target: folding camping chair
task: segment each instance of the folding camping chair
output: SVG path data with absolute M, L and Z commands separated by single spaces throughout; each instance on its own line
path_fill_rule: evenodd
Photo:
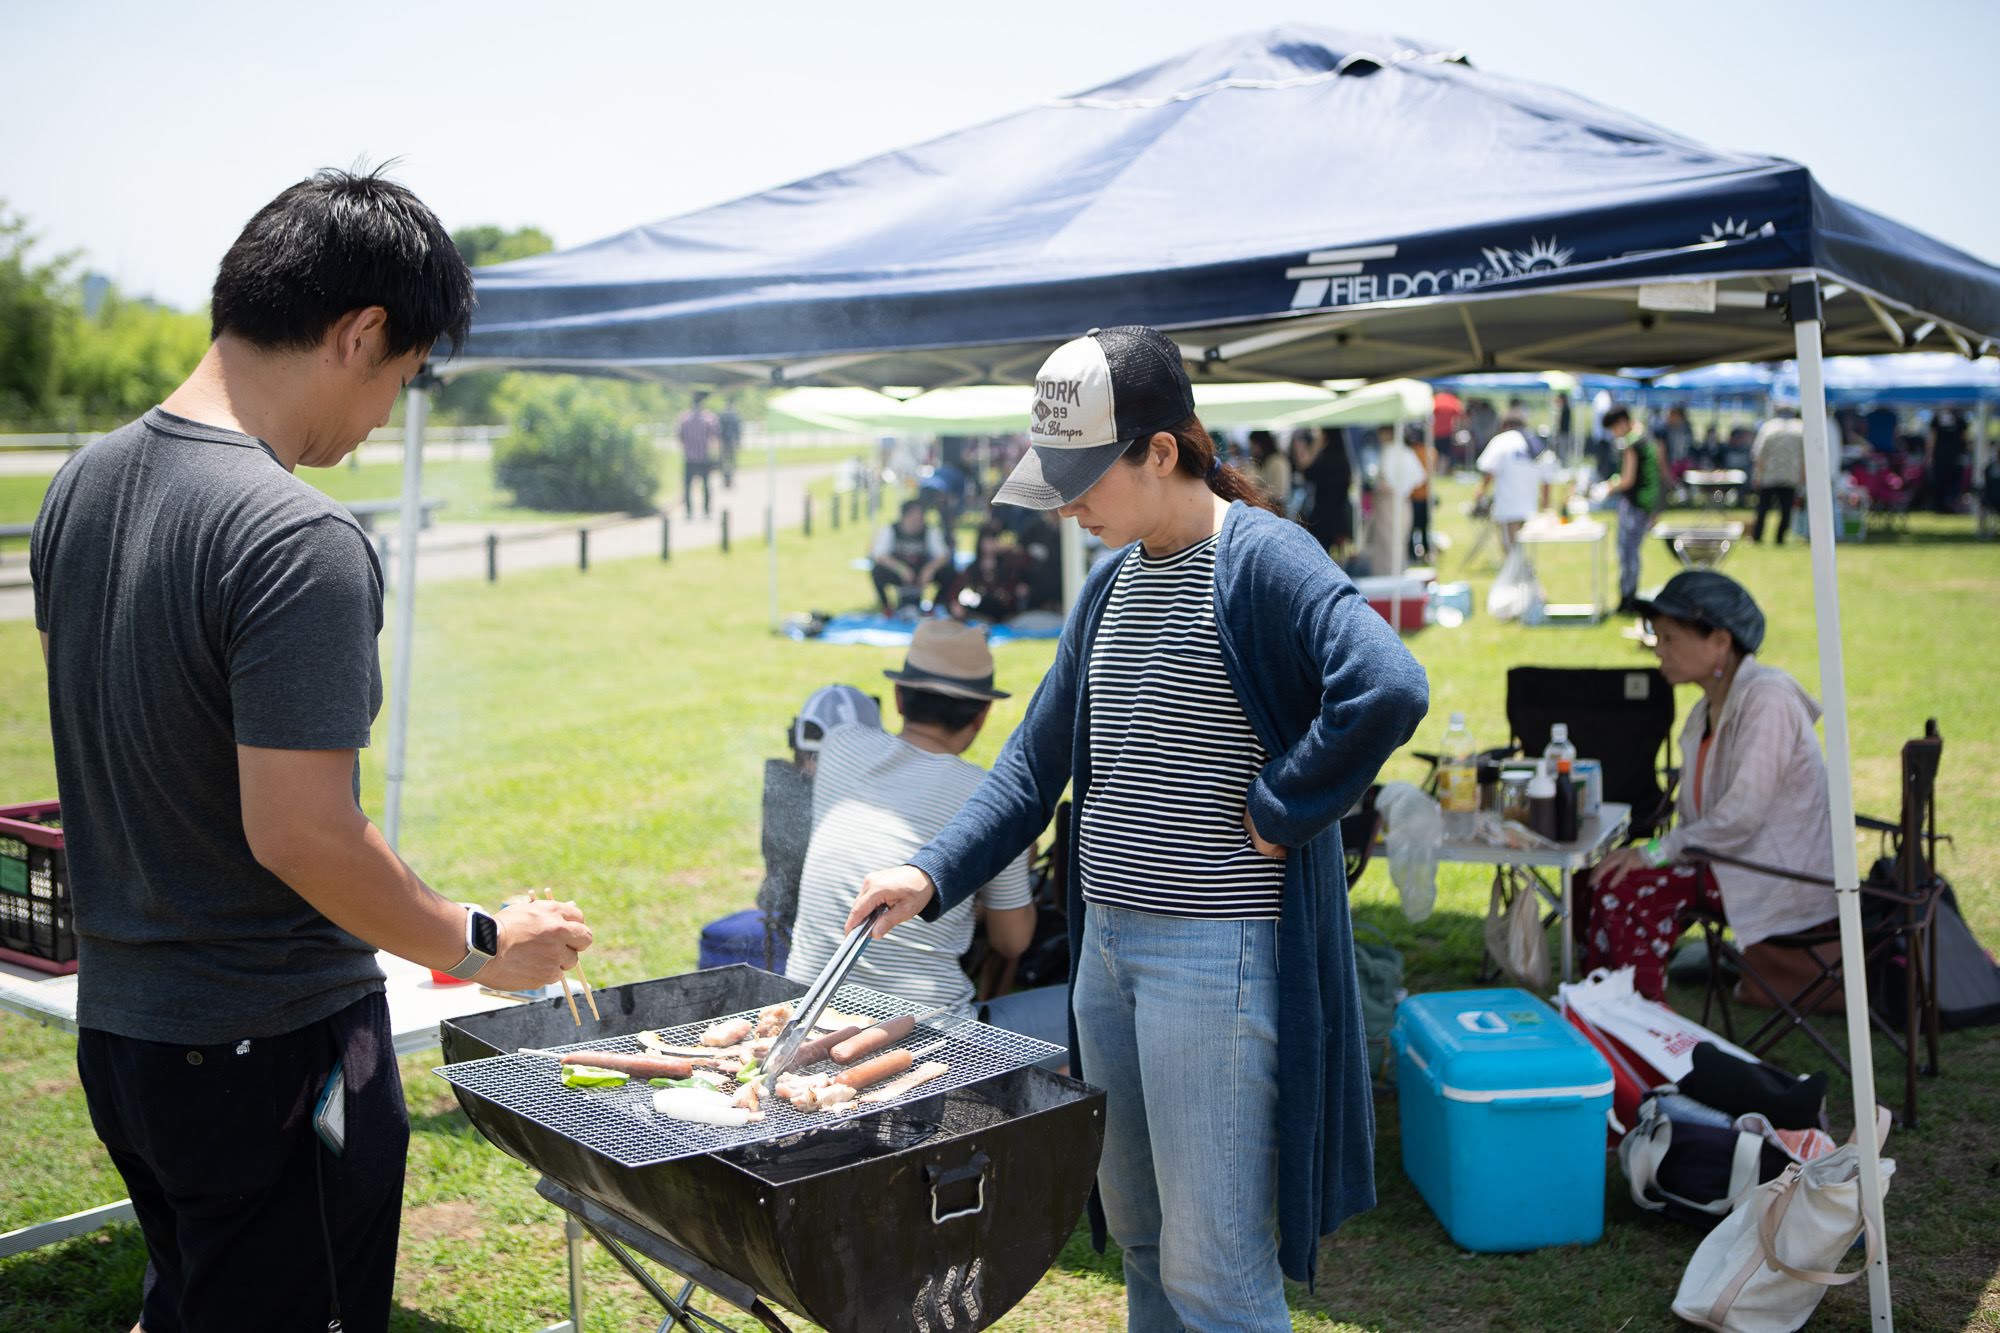
M 1863 962 L 1877 984 L 1869 988 L 1870 1021 L 1904 1058 L 1904 1125 L 1917 1125 L 1918 1039 L 1926 1043 L 1928 1059 L 1920 1071 L 1934 1076 L 1939 1069 L 1936 919 L 1939 901 L 1948 890 L 1936 867 L 1937 833 L 1935 787 L 1943 743 L 1934 720 L 1928 720 L 1923 737 L 1906 742 L 1902 751 L 1902 810 L 1896 823 L 1858 816 L 1856 826 L 1884 834 L 1890 853 L 1860 887 L 1864 905 Z M 1739 1044 L 1760 1057 L 1794 1031 L 1805 1033 L 1845 1075 L 1851 1068 L 1842 1051 L 1810 1022 L 1816 1011 L 1834 1012 L 1845 994 L 1838 920 L 1808 930 L 1772 937 L 1745 951 L 1725 938 L 1726 920 L 1712 912 L 1691 912 L 1690 921 L 1702 931 L 1711 961 L 1702 1021 L 1719 1005 L 1723 1032 L 1736 1041 L 1728 984 L 1714 962 L 1726 958 L 1739 968 L 1738 999 L 1773 1007 L 1771 1018 Z M 1690 846 L 1690 856 L 1798 881 L 1833 886 L 1829 878 L 1743 860 Z M 1901 964 L 1901 996 L 1890 993 L 1895 964 Z M 1900 1023 L 1885 1003 L 1900 1000 Z
M 1546 749 L 1554 723 L 1564 723 L 1580 757 L 1595 758 L 1602 764 L 1604 800 L 1628 805 L 1632 811 L 1627 842 L 1648 839 L 1670 823 L 1678 770 L 1672 766 L 1671 734 L 1676 710 L 1672 689 L 1658 669 L 1517 667 L 1507 671 L 1506 711 L 1514 743 L 1490 755 L 1539 754 Z M 1523 890 L 1540 893 L 1547 908 L 1544 924 L 1560 919 L 1561 890 L 1534 867 L 1503 865 L 1494 869 L 1504 906 Z M 1495 975 L 1490 958 L 1482 980 Z
M 1564 723 L 1579 755 L 1602 762 L 1605 799 L 1632 807 L 1631 841 L 1648 839 L 1670 822 L 1678 770 L 1671 766 L 1671 734 L 1676 710 L 1672 688 L 1657 669 L 1514 667 L 1507 672 L 1507 719 L 1520 751 L 1533 756 L 1546 749 L 1553 723 Z

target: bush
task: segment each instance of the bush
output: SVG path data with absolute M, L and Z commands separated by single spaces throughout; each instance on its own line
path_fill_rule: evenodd
M 658 457 L 650 442 L 641 442 L 636 432 L 637 418 L 613 387 L 567 377 L 546 379 L 513 375 L 503 389 L 501 407 L 511 426 L 509 433 L 495 442 L 494 465 L 496 484 L 511 493 L 517 506 L 544 510 L 639 513 L 650 509 L 659 483 Z

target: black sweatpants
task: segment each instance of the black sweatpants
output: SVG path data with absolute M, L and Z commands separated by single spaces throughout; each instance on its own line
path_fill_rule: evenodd
M 124 1179 L 149 1251 L 141 1315 L 146 1333 L 237 1333 L 241 1330 L 324 1333 L 333 1310 L 337 1272 L 338 1311 L 346 1333 L 385 1331 L 392 1300 L 408 1127 L 385 997 L 378 991 L 317 1023 L 278 1037 L 202 1046 L 150 1042 L 87 1028 L 79 1033 L 78 1066 L 94 1128 Z M 347 1135 L 342 1157 L 325 1150 L 312 1124 L 315 1105 L 337 1056 L 344 1062 Z
M 694 516 L 693 492 L 698 482 L 702 495 L 702 514 L 707 518 L 712 512 L 711 474 L 712 464 L 705 462 L 684 463 L 684 507 L 687 518 L 691 520 Z
M 1767 486 L 1758 488 L 1756 509 L 1752 532 L 1752 542 L 1762 543 L 1767 514 L 1775 512 L 1777 521 L 1775 541 L 1783 545 L 1790 526 L 1798 488 L 1786 486 Z

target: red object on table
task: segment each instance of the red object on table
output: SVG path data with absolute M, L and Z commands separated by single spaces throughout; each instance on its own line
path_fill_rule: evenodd
M 435 969 L 430 969 L 430 975 L 436 984 L 448 986 L 470 985 L 475 983 L 469 979 L 461 979 Z

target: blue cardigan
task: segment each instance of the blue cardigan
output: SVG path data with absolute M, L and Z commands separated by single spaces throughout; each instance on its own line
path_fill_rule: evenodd
M 1225 669 L 1255 733 L 1272 758 L 1249 788 L 1247 804 L 1260 835 L 1288 848 L 1279 931 L 1279 1212 L 1281 1265 L 1294 1280 L 1312 1281 L 1320 1237 L 1374 1203 L 1374 1119 L 1338 821 L 1356 803 L 1388 757 L 1412 736 L 1428 707 L 1427 676 L 1394 632 L 1302 527 L 1238 501 L 1224 519 L 1215 566 L 1217 623 Z M 1089 786 L 1087 670 L 1092 643 L 1115 573 L 1129 551 L 1093 569 L 1067 622 L 1054 661 L 989 776 L 944 831 L 911 859 L 938 887 L 923 916 L 932 920 L 990 880 L 1045 828 L 1069 783 L 1080 796 Z M 1076 838 L 1070 837 L 1067 876 L 1072 979 L 1085 925 Z M 1105 1234 L 1101 1210 L 1092 1196 L 1093 1234 L 1101 1250 Z M 1082 1079 L 1073 1018 L 1070 1033 L 1072 1070 Z

